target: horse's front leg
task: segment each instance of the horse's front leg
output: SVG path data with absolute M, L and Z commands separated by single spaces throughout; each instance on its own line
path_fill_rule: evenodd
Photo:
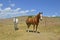
M 37 31 L 38 25 L 36 25 L 36 33 Z
M 33 27 L 33 31 L 34 33 L 35 26 L 34 24 Z

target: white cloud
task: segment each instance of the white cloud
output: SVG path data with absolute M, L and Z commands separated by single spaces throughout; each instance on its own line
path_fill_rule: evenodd
M 11 17 L 9 16 L 13 17 L 17 16 L 21 15 L 19 16 L 28 15 L 27 13 L 33 12 L 35 10 L 22 10 L 21 8 L 17 8 L 13 10 L 11 7 L 6 7 L 8 8 L 2 9 L 4 10 L 0 9 L 0 19 L 1 17 L 5 18 L 6 17 L 7 19 L 8 16 Z
M 22 8 L 17 8 L 13 11 L 20 11 L 21 9 Z
M 14 4 L 10 4 L 11 7 L 14 7 L 16 5 Z
M 25 13 L 25 11 L 20 11 L 20 13 Z
M 33 12 L 37 10 L 33 9 L 30 11 Z
M 2 5 L 4 4 L 0 3 L 0 7 L 4 6 Z
M 30 11 L 28 10 L 25 11 L 26 13 Z
M 6 13 L 12 12 L 12 11 L 11 7 L 8 7 L 4 9 L 3 12 Z
M 4 9 L 6 11 L 11 10 L 11 7 L 8 7 Z
M 56 17 L 56 15 L 52 15 L 52 17 Z
M 29 11 L 30 10 L 26 10 L 24 11 L 20 11 L 20 13 L 28 13 Z
M 0 9 L 0 13 L 2 10 L 3 9 Z

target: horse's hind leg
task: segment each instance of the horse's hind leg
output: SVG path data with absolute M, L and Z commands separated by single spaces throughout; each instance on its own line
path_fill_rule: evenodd
M 31 24 L 27 24 L 27 29 L 28 27 L 27 32 L 29 32 L 29 28 Z

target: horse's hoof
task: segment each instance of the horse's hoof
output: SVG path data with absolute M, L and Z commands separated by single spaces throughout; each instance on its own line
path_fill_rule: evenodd
M 36 31 L 36 33 L 41 33 L 37 31 Z
M 29 30 L 28 31 L 29 33 Z
M 26 32 L 29 32 L 29 30 L 26 30 Z
M 36 32 L 34 31 L 33 31 L 34 33 Z
M 41 32 L 36 32 L 39 33 Z
M 18 28 L 15 28 L 15 30 L 18 30 Z

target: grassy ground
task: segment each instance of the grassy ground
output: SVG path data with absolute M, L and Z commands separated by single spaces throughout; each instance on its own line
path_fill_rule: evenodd
M 44 16 L 43 21 L 40 21 L 38 28 L 38 30 L 40 33 L 26 32 L 27 26 L 25 23 L 25 21 L 27 17 L 18 17 L 19 21 L 18 26 L 19 30 L 15 31 L 14 29 L 13 20 L 11 19 L 6 19 L 2 20 L 4 19 L 0 20 L 0 40 L 60 40 L 60 18 L 56 17 L 58 18 L 45 18 Z M 31 24 L 30 30 L 32 30 L 33 26 Z

